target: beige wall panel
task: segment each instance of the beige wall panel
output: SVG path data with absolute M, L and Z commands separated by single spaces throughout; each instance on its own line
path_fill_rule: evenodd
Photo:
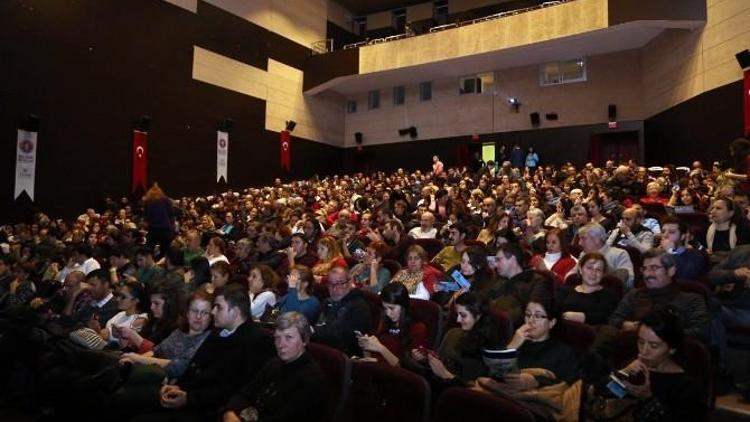
M 750 47 L 750 26 L 748 30 L 740 36 L 724 41 L 724 42 L 709 49 L 705 50 L 704 54 L 705 70 L 708 71 L 715 67 L 724 66 L 731 63 L 737 71 L 737 78 L 741 77 L 741 70 L 737 64 L 735 54 L 749 47 Z
M 640 120 L 644 118 L 642 81 L 639 54 L 636 50 L 588 58 L 588 82 L 541 88 L 538 81 L 538 66 L 529 66 L 498 71 L 494 73 L 496 96 L 492 96 L 493 87 L 489 85 L 483 95 L 458 95 L 458 79 L 445 79 L 433 81 L 433 98 L 431 102 L 418 103 L 418 90 L 416 85 L 407 87 L 406 105 L 397 107 L 392 106 L 390 90 L 381 90 L 381 110 L 367 111 L 367 94 L 361 94 L 351 97 L 358 101 L 358 112 L 346 115 L 345 143 L 349 146 L 353 145 L 353 132 L 363 132 L 366 144 L 401 142 L 409 139 L 398 136 L 397 130 L 413 125 L 417 127 L 420 139 L 425 139 L 485 133 L 530 129 L 529 113 L 536 111 L 543 115 L 552 112 L 559 113 L 560 119 L 556 122 L 543 121 L 542 128 L 599 123 L 607 122 L 607 104 L 617 104 L 619 120 Z M 517 96 L 522 102 L 520 113 L 516 114 L 507 105 L 507 96 Z
M 704 48 L 711 48 L 723 42 L 728 39 L 734 38 L 742 34 L 747 32 L 750 27 L 750 8 L 748 8 L 738 14 L 731 17 L 718 24 L 705 28 L 703 38 Z
M 367 30 L 389 27 L 393 25 L 392 12 L 390 11 L 386 11 L 384 12 L 375 13 L 367 16 Z
M 708 28 L 718 25 L 746 10 L 750 9 L 750 2 L 724 1 L 713 5 L 708 4 L 707 13 L 708 20 L 706 26 Z
M 579 0 L 574 2 L 517 15 L 498 20 L 485 22 L 460 28 L 394 42 L 366 46 L 360 49 L 360 73 L 367 73 L 427 63 L 452 58 L 482 53 L 544 41 L 550 39 L 596 30 L 607 26 L 607 5 L 605 0 Z
M 327 8 L 326 0 L 204 0 L 207 2 L 289 39 L 309 48 L 315 42 L 326 38 L 326 28 Z
M 643 70 L 644 99 L 647 117 L 653 115 L 702 93 L 741 79 L 742 75 L 733 55 L 750 45 L 750 0 L 708 0 L 708 5 L 706 26 L 691 32 L 675 30 L 667 31 L 645 46 L 640 53 Z
M 172 4 L 192 12 L 195 13 L 197 12 L 197 0 L 163 0 L 165 1 Z
M 260 99 L 265 99 L 267 95 L 267 72 L 201 48 L 194 46 L 193 79 L 198 80 Z
M 295 136 L 315 141 L 328 143 L 338 146 L 343 146 L 344 112 L 344 99 L 334 94 L 330 94 L 313 97 L 305 96 L 302 92 L 303 73 L 299 70 L 272 59 L 268 60 L 268 72 L 198 47 L 194 47 L 193 75 L 194 79 L 234 91 L 266 101 L 265 127 L 269 130 L 276 131 L 284 130 L 286 120 L 295 120 L 298 124 L 294 132 Z
M 739 80 L 743 79 L 743 74 L 735 59 L 731 62 L 725 63 L 722 65 L 706 70 L 704 77 L 704 91 L 708 91 Z

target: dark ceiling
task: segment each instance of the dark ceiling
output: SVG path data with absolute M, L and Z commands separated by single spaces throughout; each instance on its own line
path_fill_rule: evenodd
M 410 6 L 426 2 L 426 0 L 334 0 L 348 10 L 356 15 L 362 15 Z

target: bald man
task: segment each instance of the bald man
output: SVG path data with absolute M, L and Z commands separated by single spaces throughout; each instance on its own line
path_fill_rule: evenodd
M 623 211 L 620 223 L 611 233 L 607 241 L 607 245 L 612 246 L 628 246 L 633 247 L 644 253 L 653 247 L 654 243 L 654 236 L 653 232 L 641 224 L 641 215 L 638 209 L 632 207 Z

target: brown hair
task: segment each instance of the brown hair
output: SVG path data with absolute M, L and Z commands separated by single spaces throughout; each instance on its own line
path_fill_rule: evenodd
M 213 305 L 214 295 L 209 293 L 204 289 L 198 289 L 188 298 L 185 310 L 185 317 L 179 319 L 179 328 L 184 332 L 189 332 L 189 325 L 188 314 L 191 303 L 197 300 L 202 300 L 206 301 L 210 304 Z M 212 327 L 209 325 L 209 329 Z
M 258 269 L 260 273 L 263 284 L 263 289 L 275 289 L 278 285 L 280 281 L 280 277 L 270 266 L 263 264 L 257 264 L 251 268 L 251 270 Z
M 166 197 L 165 193 L 162 190 L 158 185 L 159 184 L 155 182 L 149 190 L 145 193 L 143 197 L 143 201 L 147 203 L 152 202 L 160 200 Z

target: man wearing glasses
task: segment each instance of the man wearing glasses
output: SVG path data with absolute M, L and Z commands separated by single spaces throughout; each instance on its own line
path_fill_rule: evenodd
M 642 270 L 645 287 L 634 289 L 626 294 L 610 318 L 609 324 L 623 330 L 633 330 L 637 329 L 639 321 L 649 314 L 670 307 L 681 317 L 685 334 L 700 339 L 707 339 L 710 318 L 705 301 L 699 294 L 683 292 L 673 280 L 676 270 L 675 257 L 661 248 L 650 250 L 643 254 L 643 263 Z
M 324 302 L 323 309 L 314 331 L 313 341 L 324 343 L 341 351 L 350 356 L 360 353 L 355 332 L 365 334 L 371 331 L 372 323 L 370 310 L 364 299 L 362 292 L 353 288 L 349 280 L 348 271 L 341 267 L 333 267 L 329 273 L 327 286 L 330 297 Z

